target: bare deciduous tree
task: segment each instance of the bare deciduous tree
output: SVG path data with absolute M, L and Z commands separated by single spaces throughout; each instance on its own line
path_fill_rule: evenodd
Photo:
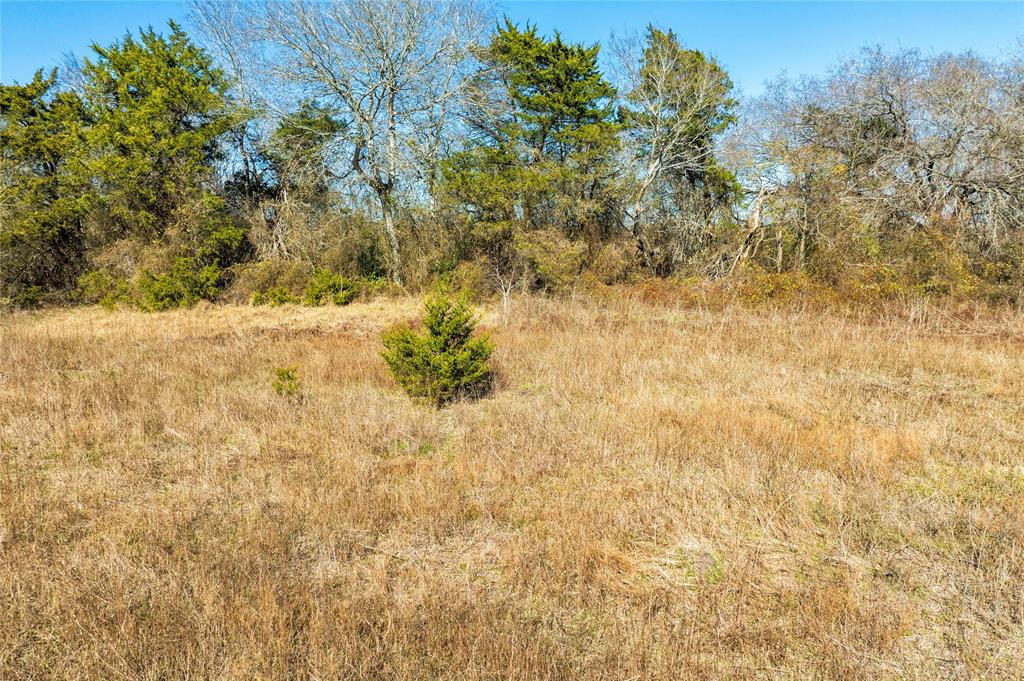
M 449 121 L 448 108 L 462 89 L 482 19 L 471 0 L 440 2 L 429 0 L 264 0 L 238 4 L 239 31 L 221 36 L 224 41 L 243 40 L 245 49 L 260 56 L 263 75 L 286 86 L 276 97 L 316 101 L 338 110 L 347 124 L 342 134 L 348 147 L 345 163 L 338 163 L 339 175 L 355 179 L 374 196 L 380 209 L 389 258 L 389 273 L 394 282 L 401 283 L 401 250 L 396 220 L 398 208 L 397 187 L 406 181 L 408 195 L 416 195 L 415 181 L 431 181 Z
M 858 254 L 851 244 L 883 244 L 906 238 L 923 228 L 942 233 L 963 253 L 992 253 L 1024 237 L 1024 144 L 1024 112 L 1021 75 L 1011 64 L 1000 67 L 970 54 L 927 57 L 913 51 L 890 53 L 874 48 L 845 63 L 824 78 L 776 81 L 750 108 L 751 116 L 739 147 L 745 147 L 745 180 L 752 193 L 765 189 L 769 199 L 758 202 L 766 217 L 758 221 L 759 229 L 772 222 L 777 234 L 776 267 L 782 271 L 785 251 L 793 268 L 803 268 L 814 248 L 833 248 L 838 258 L 856 266 Z M 740 260 L 751 256 L 750 243 L 740 247 Z
M 657 270 L 653 257 L 653 247 L 647 238 L 645 220 L 650 195 L 659 182 L 672 177 L 690 189 L 702 194 L 709 180 L 707 176 L 714 163 L 715 137 L 733 122 L 731 110 L 735 102 L 730 97 L 732 84 L 717 63 L 700 52 L 682 48 L 674 34 L 649 27 L 646 36 L 634 35 L 611 42 L 616 59 L 618 87 L 623 96 L 622 104 L 626 125 L 628 163 L 636 172 L 628 205 L 624 212 L 624 223 L 636 241 L 639 253 L 649 270 Z M 695 204 L 676 212 L 679 218 L 706 222 L 708 216 Z

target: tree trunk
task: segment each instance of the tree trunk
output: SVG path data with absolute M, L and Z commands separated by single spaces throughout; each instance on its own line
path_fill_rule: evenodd
M 642 202 L 638 200 L 634 207 L 633 223 L 631 230 L 635 240 L 638 253 L 647 269 L 651 271 L 652 274 L 656 274 L 654 264 L 651 255 L 649 246 L 644 235 L 642 222 L 643 210 Z
M 755 255 L 765 236 L 764 232 L 763 215 L 764 205 L 770 194 L 768 190 L 762 186 L 756 199 L 751 214 L 748 218 L 747 224 L 748 228 L 746 235 L 736 256 L 727 272 L 729 274 L 736 270 L 739 265 L 749 258 Z
M 804 269 L 806 256 L 808 229 L 805 227 L 801 229 L 799 244 L 798 268 L 801 272 Z
M 265 225 L 271 240 L 270 252 L 273 257 L 290 257 L 285 243 L 281 225 L 275 207 L 269 207 L 269 213 L 267 209 L 262 210 Z
M 647 191 L 659 172 L 660 166 L 652 161 L 648 166 L 647 173 L 639 188 L 634 202 L 632 232 L 635 239 L 638 252 L 646 267 L 653 274 L 657 274 L 652 257 L 649 245 L 646 240 L 643 230 L 643 220 L 644 208 L 643 201 Z
M 385 234 L 389 249 L 389 273 L 392 283 L 399 285 L 403 284 L 401 273 L 401 264 L 399 248 L 399 243 L 395 226 L 393 202 L 389 191 L 377 190 L 378 197 L 383 215 Z
M 783 258 L 784 254 L 783 241 L 783 232 L 781 223 L 776 226 L 776 272 L 781 273 L 783 269 Z

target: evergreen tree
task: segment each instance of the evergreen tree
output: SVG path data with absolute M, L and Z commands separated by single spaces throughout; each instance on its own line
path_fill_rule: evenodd
M 34 294 L 71 285 L 81 267 L 83 256 L 83 220 L 90 203 L 86 182 L 80 169 L 83 152 L 82 136 L 87 122 L 86 113 L 79 98 L 74 93 L 54 91 L 57 73 L 55 69 L 47 78 L 40 70 L 27 85 L 0 85 L 0 215 L 0 297 L 10 297 L 29 304 Z
M 94 122 L 87 135 L 89 174 L 96 179 L 107 220 L 103 220 L 102 242 L 134 235 L 146 240 L 161 239 L 174 222 L 181 220 L 181 209 L 205 202 L 205 210 L 199 211 L 203 220 L 218 213 L 209 192 L 203 188 L 211 175 L 222 135 L 235 123 L 226 99 L 227 80 L 203 49 L 194 44 L 182 28 L 172 21 L 168 37 L 157 33 L 151 28 L 140 32 L 138 39 L 129 34 L 109 47 L 93 44 L 94 58 L 83 61 L 86 106 Z
M 506 19 L 505 26 L 499 28 L 491 43 L 488 56 L 500 74 L 511 104 L 510 114 L 512 118 L 505 127 L 523 141 L 535 160 L 545 158 L 565 162 L 577 155 L 605 150 L 611 146 L 617 128 L 611 119 L 614 90 L 603 78 L 597 66 L 598 45 L 566 44 L 557 32 L 552 40 L 538 36 L 536 26 L 529 26 L 523 31 Z
M 445 176 L 447 193 L 484 223 L 508 232 L 509 221 L 526 230 L 553 226 L 573 238 L 583 235 L 599 240 L 607 230 L 601 219 L 607 216 L 613 170 L 610 163 L 617 146 L 618 123 L 614 122 L 612 101 L 615 91 L 601 75 L 597 63 L 599 47 L 566 43 L 557 32 L 551 40 L 539 35 L 534 25 L 522 29 L 507 20 L 497 30 L 481 57 L 488 67 L 475 81 L 475 105 L 467 114 L 474 131 L 475 143 L 445 164 Z
M 463 300 L 454 301 L 444 294 L 436 294 L 426 301 L 423 323 L 425 330 L 421 333 L 408 326 L 399 326 L 382 335 L 383 350 L 382 356 L 395 378 L 411 397 L 420 398 L 439 406 L 461 397 L 477 396 L 487 391 L 494 375 L 488 361 L 495 347 L 488 336 L 473 336 L 477 322 L 471 307 Z

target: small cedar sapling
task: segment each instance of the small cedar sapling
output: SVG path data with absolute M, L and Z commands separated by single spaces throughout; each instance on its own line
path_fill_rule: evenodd
M 477 323 L 472 308 L 462 299 L 454 300 L 442 293 L 430 297 L 425 304 L 424 331 L 420 332 L 409 326 L 400 326 L 385 332 L 382 338 L 384 349 L 382 356 L 397 381 L 410 396 L 440 406 L 460 398 L 481 396 L 490 389 L 493 377 L 489 361 L 494 345 L 488 336 L 472 337 Z

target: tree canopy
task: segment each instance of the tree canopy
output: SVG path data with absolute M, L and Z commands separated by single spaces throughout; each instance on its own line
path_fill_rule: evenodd
M 507 297 L 515 288 L 559 291 L 584 281 L 614 284 L 651 276 L 726 277 L 748 272 L 790 273 L 873 296 L 912 292 L 1019 297 L 1024 291 L 1024 74 L 1019 57 L 988 61 L 973 54 L 926 56 L 910 51 L 867 50 L 820 78 L 777 81 L 762 96 L 740 103 L 726 68 L 710 53 L 689 47 L 675 30 L 654 26 L 601 45 L 570 42 L 558 33 L 491 17 L 471 0 L 330 0 L 323 3 L 192 0 L 199 39 L 171 21 L 163 31 L 149 27 L 93 49 L 78 64 L 0 89 L 0 302 L 25 305 L 40 301 L 104 300 L 160 309 L 216 297 L 268 300 L 300 300 L 314 275 L 357 287 L 425 286 L 438 279 Z

